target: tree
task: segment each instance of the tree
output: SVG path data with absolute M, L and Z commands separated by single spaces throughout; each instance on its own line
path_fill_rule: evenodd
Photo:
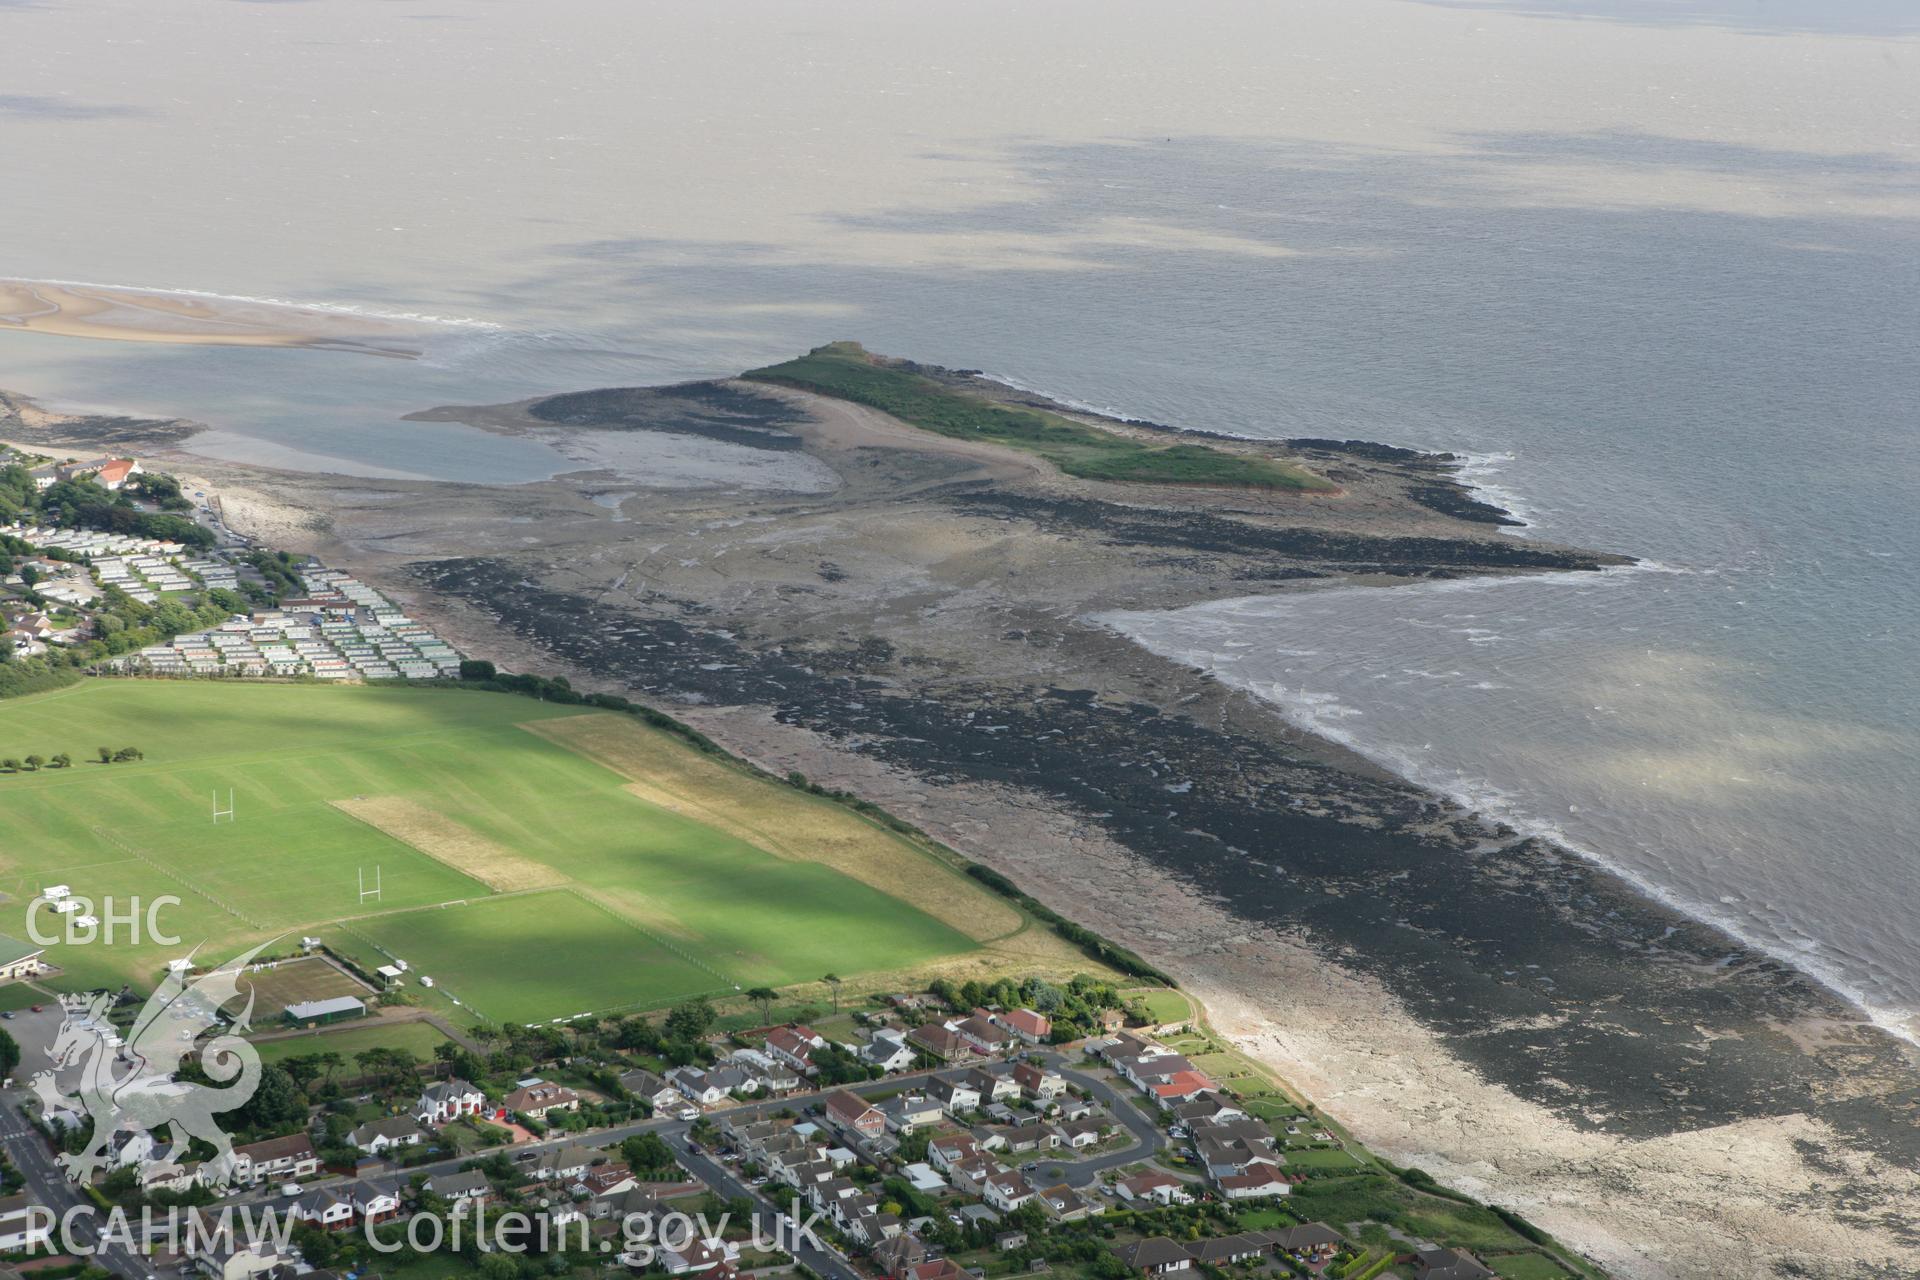
M 25 766 L 30 771 L 37 771 L 46 764 L 46 758 L 37 754 L 29 754 L 25 759 Z
M 657 1133 L 647 1132 L 626 1140 L 622 1145 L 622 1154 L 631 1168 L 637 1173 L 648 1174 L 670 1174 L 677 1169 L 677 1162 L 671 1149 Z
M 19 1046 L 6 1031 L 0 1029 L 0 1077 L 11 1076 L 19 1064 L 21 1056 Z
M 761 986 L 753 988 L 746 992 L 746 997 L 760 1004 L 763 1024 L 770 1021 L 770 1006 L 778 993 L 770 987 Z
M 112 749 L 104 746 L 97 748 L 98 761 L 103 764 L 109 764 L 113 762 L 114 756 Z
M 459 677 L 465 681 L 484 681 L 494 679 L 497 673 L 496 665 L 489 661 L 476 659 L 462 659 L 459 665 Z
M 663 1029 L 669 1038 L 691 1042 L 696 1042 L 706 1035 L 716 1020 L 716 1014 L 710 1002 L 704 997 L 697 997 L 672 1008 L 664 1020 Z
M 839 992 L 843 979 L 835 973 L 829 972 L 823 976 L 822 981 L 831 987 L 834 1011 L 837 1015 L 838 1010 Z
M 73 762 L 72 757 L 64 752 L 59 752 L 52 757 L 50 762 L 52 767 L 56 769 L 63 769 L 70 768 Z
M 16 758 L 6 757 L 8 758 L 0 758 L 0 769 L 9 772 L 19 772 L 22 767 L 21 762 Z

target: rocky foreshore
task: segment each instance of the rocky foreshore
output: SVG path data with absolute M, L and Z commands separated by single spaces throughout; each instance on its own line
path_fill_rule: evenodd
M 1202 674 L 1158 658 L 1091 620 L 1104 609 L 1159 609 L 1250 593 L 1488 573 L 1601 570 L 1623 558 L 1502 536 L 1499 519 L 1432 456 L 1344 441 L 1279 445 L 1341 486 L 1338 497 L 1164 489 L 1071 480 L 1008 450 L 918 433 L 858 405 L 723 381 L 419 414 L 507 433 L 569 432 L 592 470 L 512 489 L 261 472 L 174 455 L 229 494 L 228 517 L 294 550 L 313 550 L 394 592 L 468 651 L 654 700 L 760 764 L 853 790 L 911 818 L 1071 916 L 1138 950 L 1208 999 L 1222 1024 L 1382 1151 L 1512 1207 L 1625 1276 L 1909 1275 L 1920 1252 L 1920 1075 L 1906 1050 L 1800 975 L 1660 906 L 1578 857 L 1497 828 L 1285 723 L 1267 707 Z M 659 434 L 810 460 L 837 478 L 826 492 L 661 486 L 631 468 Z M 87 422 L 16 418 L 0 438 L 82 439 Z

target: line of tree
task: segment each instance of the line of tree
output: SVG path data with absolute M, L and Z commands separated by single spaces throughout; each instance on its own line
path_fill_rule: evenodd
M 16 773 L 21 772 L 35 772 L 43 768 L 64 769 L 73 766 L 73 758 L 65 752 L 58 752 L 48 757 L 36 753 L 27 755 L 23 758 L 6 757 L 0 759 L 0 772 Z

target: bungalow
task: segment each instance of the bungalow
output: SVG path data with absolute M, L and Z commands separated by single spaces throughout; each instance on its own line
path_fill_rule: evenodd
M 796 1023 L 776 1028 L 767 1036 L 765 1049 L 775 1057 L 786 1062 L 804 1075 L 811 1075 L 814 1069 L 811 1062 L 811 1054 L 825 1045 L 826 1041 L 806 1025 Z
M 870 1139 L 880 1136 L 886 1129 L 886 1120 L 882 1113 L 863 1099 L 845 1090 L 836 1090 L 824 1099 L 824 1109 L 828 1121 L 839 1129 Z
M 910 1265 L 898 1276 L 898 1280 L 972 1280 L 970 1274 L 950 1259 L 943 1258 Z
M 1220 1140 L 1202 1136 L 1194 1147 L 1208 1177 L 1217 1178 L 1245 1172 L 1257 1165 L 1279 1166 L 1283 1160 L 1271 1143 L 1250 1142 L 1236 1138 Z
M 1416 1255 L 1416 1280 L 1491 1280 L 1496 1274 L 1463 1249 L 1446 1249 L 1434 1248 L 1419 1251 Z
M 954 1024 L 952 1028 L 971 1049 L 978 1053 L 990 1054 L 1004 1051 L 1013 1041 L 1012 1034 L 994 1023 L 989 1015 L 977 1013 Z
M 234 1178 L 245 1183 L 258 1183 L 265 1180 L 295 1180 L 317 1174 L 320 1168 L 320 1161 L 308 1135 L 301 1133 L 261 1141 L 234 1148 Z
M 1076 1190 L 1064 1183 L 1040 1190 L 1038 1196 L 1043 1206 L 1052 1217 L 1060 1221 L 1078 1221 L 1094 1214 L 1094 1206 Z
M 1151 1082 L 1145 1090 L 1163 1105 L 1171 1105 L 1187 1101 L 1215 1088 L 1214 1082 L 1205 1073 L 1196 1070 L 1178 1071 L 1165 1079 Z
M 940 1023 L 929 1023 L 910 1031 L 906 1037 L 907 1043 L 938 1061 L 949 1062 L 964 1056 L 969 1052 L 968 1043 L 954 1030 Z
M 1265 1233 L 1244 1233 L 1208 1238 L 1192 1242 L 1187 1248 L 1195 1261 L 1203 1266 L 1217 1267 L 1256 1260 L 1266 1256 L 1270 1243 Z
M 1029 1238 L 1026 1232 L 1018 1231 L 1010 1231 L 996 1236 L 993 1243 L 997 1251 L 1008 1252 L 1025 1248 L 1029 1242 Z
M 411 1116 L 392 1116 L 361 1125 L 348 1132 L 348 1141 L 357 1148 L 370 1154 L 378 1154 L 393 1148 L 418 1145 L 425 1136 Z
M 1011 1212 L 1034 1199 L 1036 1192 L 1022 1175 L 1014 1171 L 1004 1171 L 982 1179 L 980 1193 L 986 1203 L 1002 1213 Z
M 1051 1038 L 1052 1026 L 1049 1018 L 1030 1009 L 1021 1008 L 1003 1013 L 996 1018 L 997 1023 L 1025 1043 L 1035 1045 L 1046 1043 Z
M 535 1081 L 516 1088 L 504 1098 L 503 1107 L 510 1112 L 525 1115 L 541 1120 L 552 1111 L 578 1111 L 580 1104 L 580 1097 L 571 1088 L 542 1081 Z
M 491 1186 L 484 1174 L 477 1169 L 455 1173 L 438 1175 L 428 1178 L 423 1185 L 426 1192 L 455 1205 L 463 1201 L 484 1202 L 491 1196 Z
M 1153 1236 L 1121 1246 L 1117 1251 L 1121 1260 L 1130 1269 L 1148 1275 L 1162 1275 L 1189 1270 L 1194 1262 L 1192 1256 L 1184 1246 L 1167 1237 Z
M 478 1115 L 484 1107 L 485 1097 L 481 1090 L 467 1081 L 455 1077 L 427 1085 L 416 1104 L 413 1115 L 422 1125 L 441 1125 L 463 1117 Z
M 1051 1150 L 1059 1147 L 1060 1139 L 1052 1128 L 1043 1124 L 1032 1124 L 1008 1130 L 1006 1134 L 1007 1148 L 1010 1152 L 1017 1153 L 1039 1150 Z
M 1216 1183 L 1223 1197 L 1230 1200 L 1241 1200 L 1269 1198 L 1287 1195 L 1291 1190 L 1291 1185 L 1285 1176 L 1273 1164 L 1255 1164 L 1245 1173 L 1230 1175 L 1216 1179 Z
M 1172 1175 L 1156 1171 L 1141 1174 L 1117 1181 L 1114 1189 L 1122 1200 L 1135 1203 L 1190 1204 L 1194 1199 L 1186 1183 Z
M 916 1162 L 905 1165 L 901 1170 L 901 1174 L 916 1191 L 932 1194 L 945 1190 L 948 1184 L 928 1163 Z
M 1012 1080 L 1030 1098 L 1043 1102 L 1051 1101 L 1066 1090 L 1066 1082 L 1060 1074 L 1036 1064 L 1023 1062 L 1016 1065 L 1012 1073 Z
M 1080 1149 L 1097 1145 L 1105 1133 L 1105 1126 L 1099 1122 L 1091 1120 L 1082 1120 L 1063 1123 L 1053 1127 L 1059 1137 L 1060 1144 L 1071 1149 Z
M 1270 1229 L 1265 1233 L 1275 1250 L 1308 1265 L 1323 1263 L 1331 1258 L 1344 1242 L 1343 1236 L 1326 1224 L 1316 1222 L 1294 1227 Z
M 641 1069 L 634 1069 L 623 1073 L 618 1077 L 619 1083 L 632 1096 L 647 1103 L 651 1108 L 657 1111 L 670 1104 L 677 1096 L 677 1092 L 659 1076 L 652 1072 Z
M 1247 1118 L 1246 1112 L 1217 1091 L 1209 1090 L 1174 1108 L 1175 1117 L 1183 1124 L 1192 1125 Z
M 891 1029 L 884 1029 L 876 1032 L 858 1051 L 857 1056 L 864 1064 L 878 1068 L 887 1073 L 902 1071 L 912 1066 L 916 1059 L 915 1050 L 907 1044 L 905 1034 Z

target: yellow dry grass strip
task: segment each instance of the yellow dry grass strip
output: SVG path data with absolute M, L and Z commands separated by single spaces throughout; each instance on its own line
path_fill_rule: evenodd
M 513 853 L 482 835 L 412 799 L 398 796 L 377 796 L 332 801 L 334 807 L 442 863 L 477 880 L 498 892 L 515 892 L 568 884 L 568 877 L 551 866 Z
M 524 724 L 520 727 L 594 759 L 630 780 L 625 790 L 646 802 L 724 832 L 782 859 L 820 863 L 910 904 L 979 942 L 999 938 L 1021 928 L 1025 918 L 1010 904 L 956 870 L 831 802 L 809 797 L 695 751 L 622 715 L 581 715 Z

